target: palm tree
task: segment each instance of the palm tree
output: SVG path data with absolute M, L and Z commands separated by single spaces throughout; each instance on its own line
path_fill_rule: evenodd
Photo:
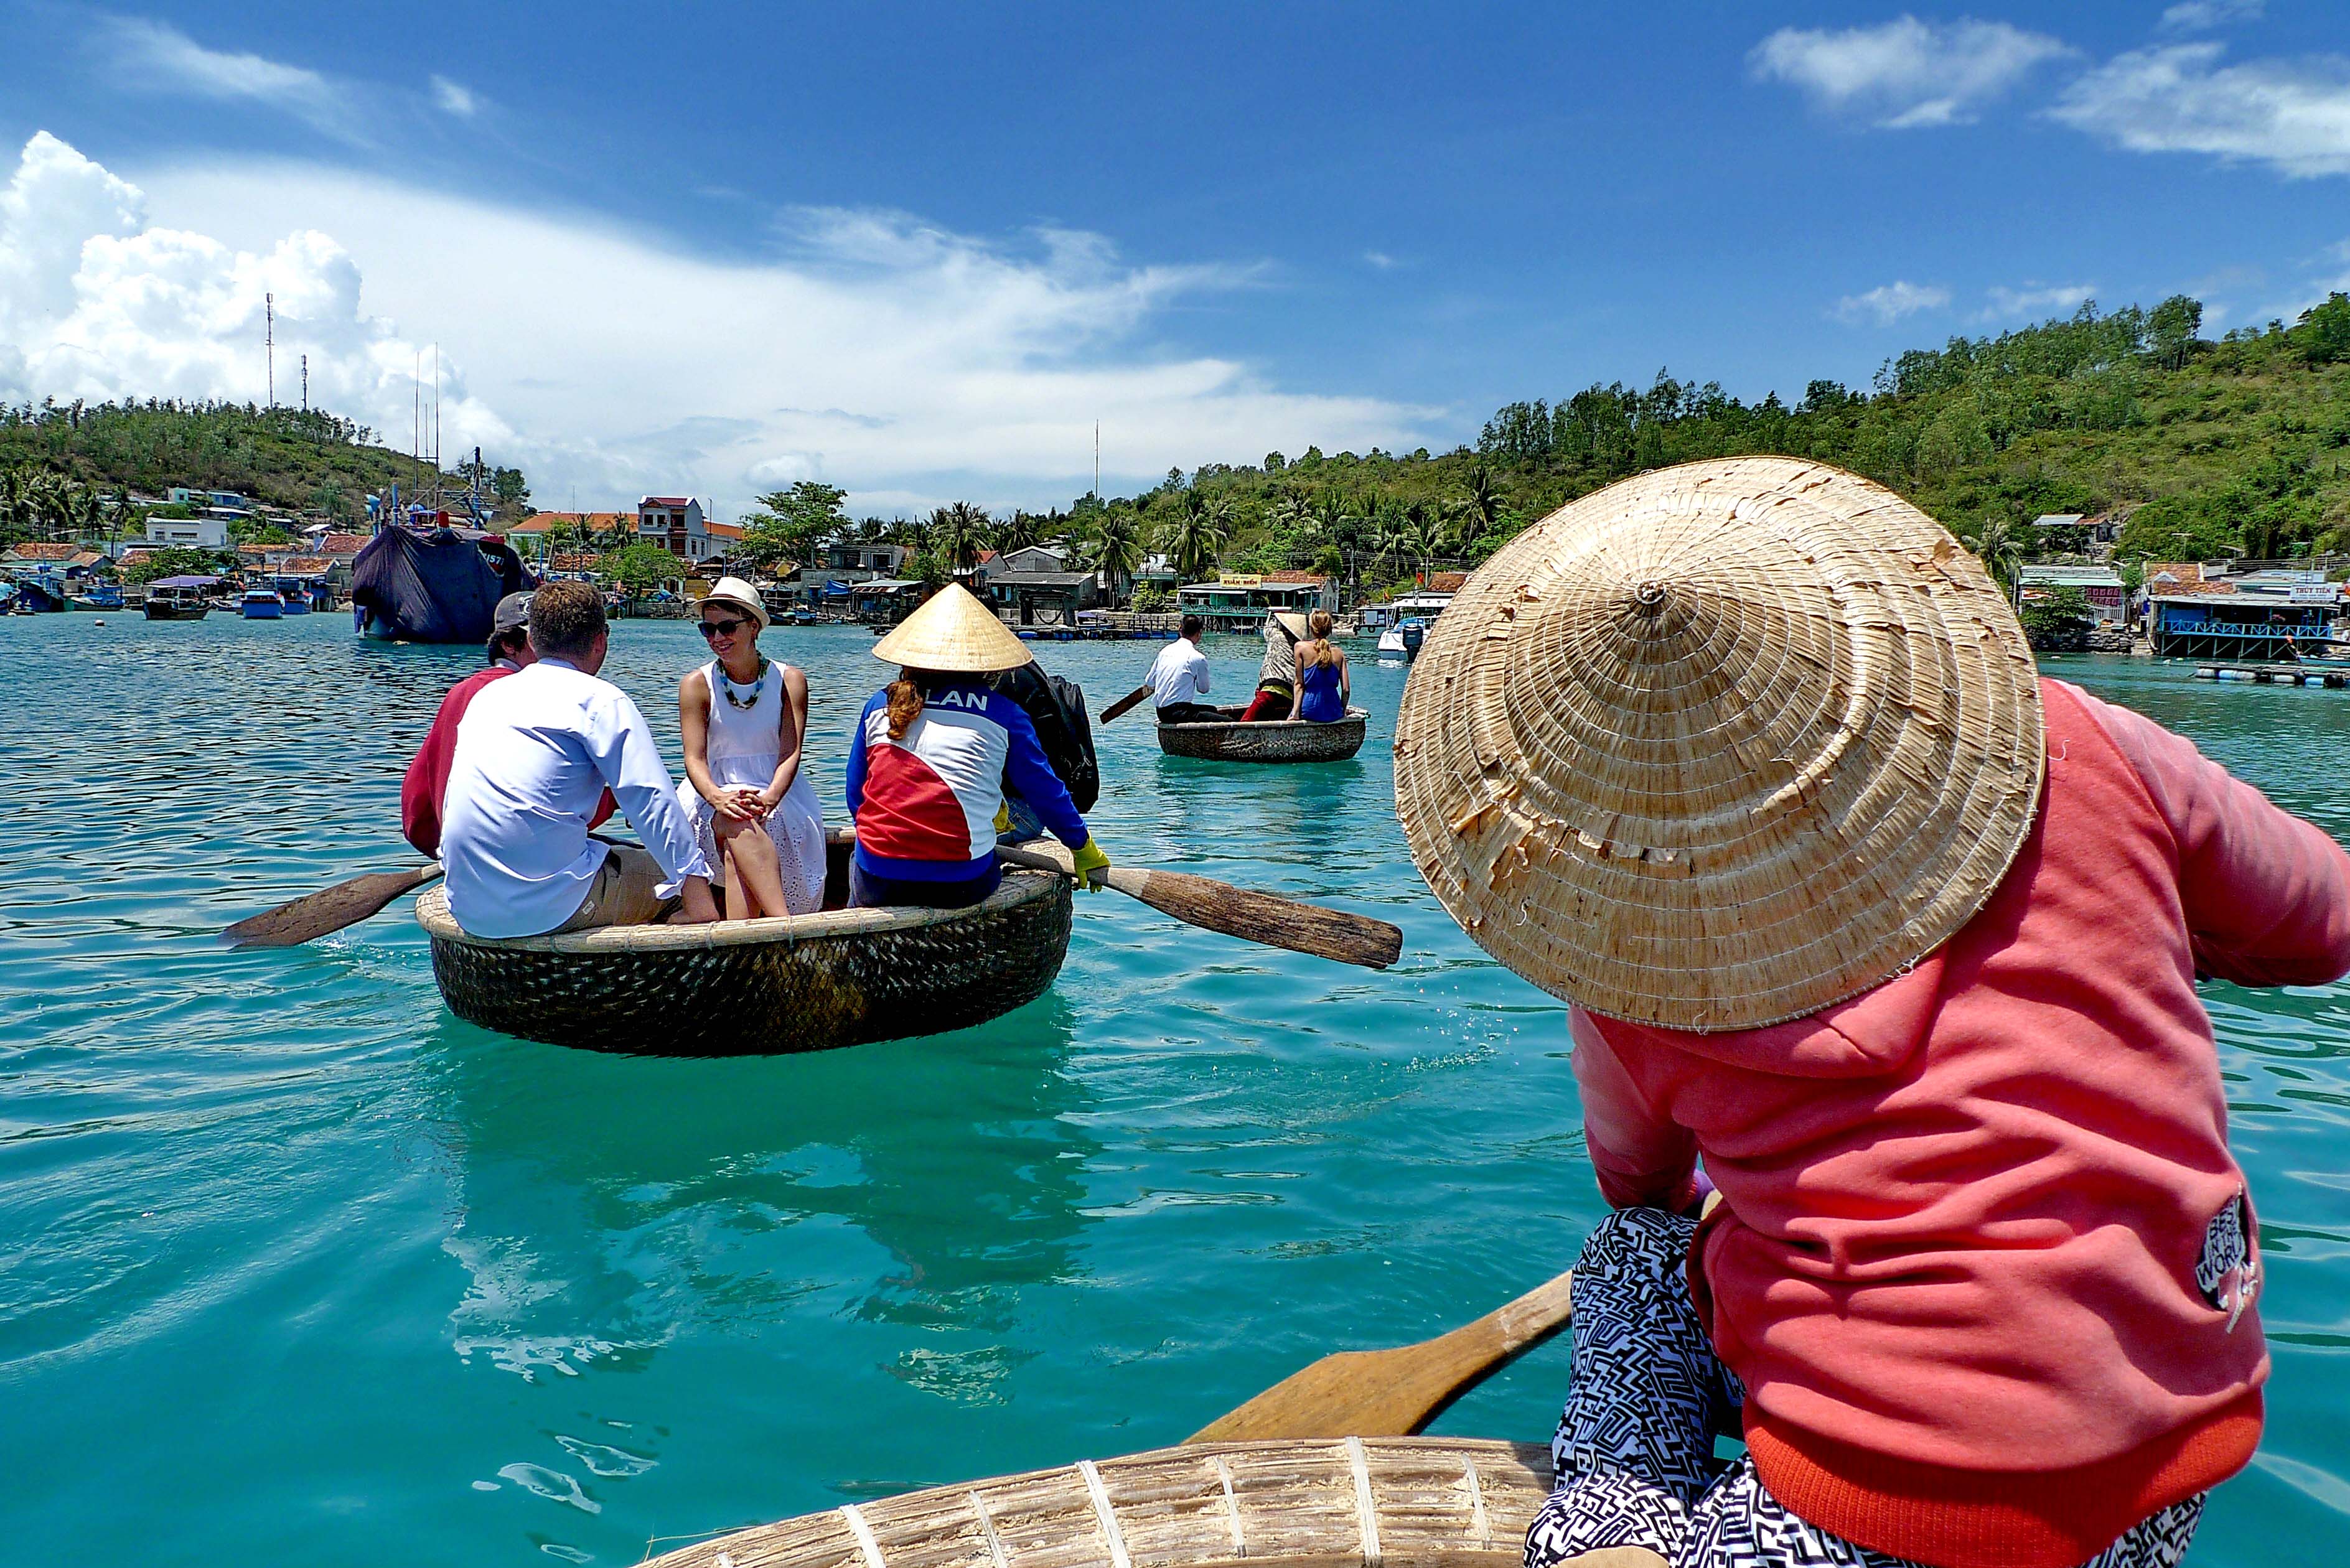
M 13 543 L 18 532 L 29 532 L 36 519 L 35 510 L 30 504 L 30 472 L 20 465 L 0 469 L 0 537 Z
M 1315 529 L 1316 524 L 1312 507 L 1296 490 L 1283 489 L 1266 509 L 1266 522 L 1275 529 L 1309 533 Z
M 995 524 L 993 529 L 993 547 L 1000 552 L 1008 552 L 1027 547 L 1039 542 L 1041 519 L 1016 506 L 1007 517 Z
M 986 539 L 990 520 L 985 510 L 970 503 L 961 501 L 934 509 L 929 521 L 929 543 L 951 574 L 966 572 L 977 566 L 982 553 L 988 547 Z
M 1220 505 L 1212 506 L 1193 491 L 1186 491 L 1177 516 L 1160 534 L 1159 545 L 1182 580 L 1200 581 L 1213 566 L 1230 534 L 1222 522 L 1229 517 L 1229 504 L 1219 497 Z
M 1102 514 L 1096 525 L 1095 534 L 1087 549 L 1086 563 L 1115 602 L 1125 591 L 1143 555 L 1143 531 L 1139 518 L 1132 512 L 1114 511 Z
M 2012 600 L 2015 597 L 2019 572 L 2026 555 L 2024 541 L 2005 516 L 1995 516 L 1982 523 L 1974 544 L 1974 551 L 1993 580 L 1999 584 Z
M 1465 556 L 1478 538 L 1492 530 L 1498 520 L 1502 504 L 1500 493 L 1490 469 L 1481 462 L 1471 472 L 1467 493 L 1450 503 L 1452 524 L 1450 534 L 1456 553 Z
M 41 520 L 44 538 L 50 542 L 61 542 L 60 537 L 69 528 L 72 519 L 72 494 L 69 483 L 60 475 L 43 475 L 36 478 L 34 494 L 34 505 Z

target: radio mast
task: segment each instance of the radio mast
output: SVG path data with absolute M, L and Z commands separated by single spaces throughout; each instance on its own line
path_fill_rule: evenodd
M 274 384 L 274 293 L 265 293 L 266 382 L 268 407 L 275 410 Z

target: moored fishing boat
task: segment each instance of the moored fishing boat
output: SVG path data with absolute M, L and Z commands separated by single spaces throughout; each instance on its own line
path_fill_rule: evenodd
M 146 619 L 153 620 L 201 620 L 209 613 L 211 607 L 205 597 L 204 586 L 213 579 L 168 579 L 150 585 L 141 610 Z
M 1296 720 L 1243 722 L 1238 709 L 1219 710 L 1229 716 L 1225 722 L 1158 725 L 1159 742 L 1166 754 L 1197 759 L 1269 763 L 1330 762 L 1349 759 L 1360 751 L 1367 734 L 1367 711 L 1350 706 L 1344 719 L 1327 723 Z
M 125 600 L 119 586 L 109 581 L 99 581 L 91 585 L 85 593 L 69 597 L 72 610 L 88 612 L 118 611 L 125 608 Z
M 515 553 L 495 534 L 438 524 L 434 513 L 414 524 L 385 521 L 354 559 L 350 597 L 357 630 L 369 639 L 423 643 L 481 643 L 490 633 L 495 605 L 504 596 L 536 586 Z
M 763 1054 L 816 1050 L 939 1033 L 976 1024 L 1025 1004 L 1050 988 L 1066 954 L 1072 921 L 1071 883 L 1065 875 L 1008 871 L 1000 888 L 979 905 L 959 909 L 844 909 L 851 834 L 830 833 L 827 907 L 823 913 L 698 925 L 611 927 L 536 938 L 490 940 L 470 938 L 456 926 L 438 887 L 419 897 L 415 911 L 431 940 L 435 979 L 451 1010 L 470 1023 L 550 1044 L 628 1053 L 691 1055 Z
M 285 607 L 284 600 L 274 589 L 255 587 L 245 590 L 239 602 L 239 611 L 244 619 L 276 619 L 283 617 Z
M 1135 1568 L 1204 1568 L 1243 1562 L 1342 1568 L 1515 1568 L 1523 1560 L 1526 1532 L 1552 1486 L 1552 1460 L 1546 1446 L 1475 1439 L 1415 1437 L 1189 1444 L 1102 1460 L 919 1490 L 719 1536 L 656 1558 L 657 1568 L 708 1568 L 755 1563 L 848 1563 L 866 1568 L 906 1568 L 952 1562 L 1005 1568 L 1062 1568 L 1084 1563 Z

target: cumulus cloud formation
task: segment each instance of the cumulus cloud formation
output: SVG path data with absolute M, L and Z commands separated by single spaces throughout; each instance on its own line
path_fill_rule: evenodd
M 184 94 L 222 100 L 255 101 L 274 107 L 337 139 L 358 145 L 365 142 L 348 92 L 338 89 L 319 73 L 248 54 L 207 49 L 168 24 L 143 18 L 104 17 L 95 20 L 95 37 L 110 59 L 115 81 L 135 90 Z
M 1966 18 L 1946 25 L 1929 24 L 1907 15 L 1878 26 L 1837 29 L 1783 28 L 1765 38 L 1749 56 L 1750 67 L 1758 79 L 1782 81 L 1795 87 L 1824 111 L 1864 117 L 1881 129 L 1902 129 L 1958 123 L 1974 119 L 1978 109 L 2043 63 L 2074 52 L 2060 40 L 2003 24 Z
M 1850 325 L 1872 321 L 1878 326 L 1890 326 L 1911 314 L 1946 307 L 1951 299 L 1949 289 L 1937 286 L 1918 286 L 1902 280 L 1839 300 L 1832 314 Z
M 236 162 L 142 171 L 134 186 L 46 133 L 33 137 L 0 201 L 0 397 L 263 398 L 262 296 L 275 292 L 281 401 L 307 352 L 313 400 L 407 442 L 416 355 L 443 344 L 442 449 L 523 465 L 543 506 L 612 507 L 646 492 L 693 491 L 730 516 L 757 492 L 811 476 L 847 487 L 854 504 L 885 511 L 963 496 L 993 506 L 1065 502 L 1090 483 L 1094 421 L 1101 421 L 1105 473 L 1123 486 L 1206 460 L 1251 461 L 1269 449 L 1413 447 L 1441 410 L 1277 389 L 1244 363 L 1151 348 L 1171 305 L 1202 291 L 1255 285 L 1249 267 L 1132 265 L 1099 235 L 1053 230 L 995 244 L 895 213 L 817 210 L 788 214 L 784 254 L 772 260 L 715 260 L 597 218 L 520 211 L 313 165 Z M 415 234 L 464 234 L 463 245 L 412 244 Z M 356 257 L 333 235 L 373 247 Z
M 2338 59 L 2299 62 L 2266 60 L 2223 67 L 2224 45 L 2206 41 L 2129 52 L 2089 71 L 2066 88 L 2051 112 L 2061 121 L 2130 151 L 2199 152 L 2231 161 L 2259 161 L 2295 179 L 2350 173 L 2350 66 Z
M 147 398 L 262 401 L 268 379 L 262 337 L 265 296 L 274 296 L 279 389 L 291 392 L 307 353 L 313 401 L 388 431 L 411 428 L 411 378 L 420 348 L 359 308 L 359 269 L 334 240 L 314 229 L 289 233 L 265 250 L 239 251 L 203 234 L 150 225 L 144 193 L 44 131 L 27 142 L 0 204 L 0 394 L 9 400 Z M 515 432 L 468 392 L 460 369 L 443 361 L 441 416 L 446 446 L 511 443 Z
M 473 91 L 443 76 L 436 74 L 430 78 L 430 88 L 435 107 L 454 117 L 470 119 L 476 114 L 480 106 L 478 98 Z
M 2161 15 L 2159 26 L 2163 30 L 2177 33 L 2205 31 L 2240 22 L 2257 20 L 2264 14 L 2264 0 L 2186 0 L 2167 8 Z

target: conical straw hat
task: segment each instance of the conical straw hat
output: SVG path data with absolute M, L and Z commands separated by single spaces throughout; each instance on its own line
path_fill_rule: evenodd
M 1502 962 L 1544 989 L 1607 1016 L 1699 1032 L 1749 1028 L 1801 1016 L 1867 990 L 1935 950 L 1975 914 L 2002 877 L 2034 818 L 2044 761 L 2036 670 L 2016 618 L 1979 563 L 1937 524 L 1887 489 L 1835 467 L 1778 457 L 1696 462 L 1637 477 L 1568 504 L 1511 542 L 1467 581 L 1430 632 L 1410 675 L 1394 741 L 1397 807 L 1418 868 L 1455 919 Z
M 901 667 L 947 672 L 984 672 L 1014 669 L 1032 661 L 1030 651 L 1003 622 L 962 586 L 950 583 L 872 647 L 875 657 Z

